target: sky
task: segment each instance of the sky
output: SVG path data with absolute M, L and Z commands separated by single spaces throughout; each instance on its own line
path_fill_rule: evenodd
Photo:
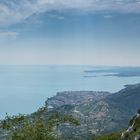
M 140 54 L 139 56 L 140 48 L 140 0 L 0 0 L 0 65 L 8 65 L 6 64 L 14 65 L 77 65 L 94 65 L 117 66 L 140 66 Z

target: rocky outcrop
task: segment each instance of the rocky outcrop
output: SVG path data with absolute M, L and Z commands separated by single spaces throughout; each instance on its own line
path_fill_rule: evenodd
M 128 128 L 126 131 L 122 132 L 121 137 L 122 140 L 130 140 L 128 139 L 136 140 L 140 140 L 140 134 L 137 134 L 136 131 L 139 129 L 140 129 L 139 126 L 140 128 L 140 124 L 137 123 L 140 123 L 140 111 L 139 109 L 135 117 L 133 118 L 131 123 L 132 123 Z M 134 135 L 135 135 L 135 132 L 136 134 L 137 135 L 133 137 L 135 138 L 132 137 L 131 139 L 131 135 Z M 134 132 L 134 134 L 132 133 Z

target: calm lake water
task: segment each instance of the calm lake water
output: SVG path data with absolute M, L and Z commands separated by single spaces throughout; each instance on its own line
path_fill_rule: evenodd
M 49 97 L 51 97 L 57 93 L 55 92 L 62 91 L 68 91 L 87 90 L 106 91 L 115 92 L 123 88 L 123 85 L 128 84 L 140 83 L 140 77 L 125 77 L 105 76 L 107 77 L 98 74 L 98 77 L 84 77 L 87 75 L 83 72 L 86 70 L 103 69 L 103 67 L 81 66 L 0 66 L 0 114 L 1 118 L 3 117 L 6 112 L 11 115 L 21 113 L 26 113 L 24 114 L 30 113 L 35 111 L 40 107 L 44 105 L 45 100 Z

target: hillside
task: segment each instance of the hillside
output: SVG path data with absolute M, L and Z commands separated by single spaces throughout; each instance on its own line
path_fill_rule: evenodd
M 111 94 L 112 93 L 107 92 L 87 91 L 66 91 L 62 92 L 58 92 L 56 95 L 56 96 L 49 98 L 46 102 L 46 104 L 55 108 L 58 108 L 62 106 L 68 105 L 75 106 L 83 104 L 89 102 L 93 102 L 104 98 Z
M 124 86 L 127 87 L 118 92 L 112 95 L 108 96 L 107 100 L 108 98 L 108 100 L 116 103 L 119 104 L 129 110 L 129 112 L 134 113 L 135 113 L 140 105 L 140 84 L 137 84 L 133 85 L 128 85 Z
M 137 85 L 128 85 L 123 89 L 113 94 L 108 94 L 102 98 L 101 98 L 97 100 L 90 100 L 92 101 L 86 100 L 83 101 L 79 104 L 65 104 L 59 107 L 53 109 L 53 110 L 57 110 L 62 113 L 65 114 L 69 114 L 80 120 L 81 124 L 79 127 L 73 127 L 68 125 L 64 125 L 59 128 L 60 134 L 61 132 L 63 136 L 64 134 L 65 139 L 77 139 L 84 140 L 97 135 L 102 134 L 108 133 L 124 129 L 126 128 L 128 123 L 131 116 L 133 116 L 136 111 L 140 106 L 140 84 L 135 84 Z M 74 102 L 77 97 L 80 98 L 80 95 L 75 93 L 74 100 L 73 98 Z M 58 94 L 57 97 L 54 97 L 54 101 L 56 101 L 56 98 L 60 98 Z M 65 96 L 65 100 L 71 98 L 66 96 Z M 61 94 L 60 93 L 61 100 L 63 95 Z M 51 98 L 51 103 L 53 102 L 53 98 Z M 69 95 L 70 97 L 70 92 Z M 49 104 L 52 105 L 54 104 Z
M 102 136 L 100 136 L 96 138 L 92 139 L 95 140 L 140 140 L 140 110 L 138 110 L 137 114 L 130 120 L 128 128 L 124 131 L 120 132 L 118 132 Z
M 106 140 L 115 140 L 114 137 L 116 138 L 120 138 L 121 134 L 122 134 L 121 131 L 126 129 L 128 125 L 130 119 L 140 107 L 140 84 L 137 84 L 133 85 L 129 85 L 125 86 L 125 88 L 113 94 L 106 92 L 84 91 L 72 91 L 59 93 L 55 96 L 47 100 L 46 103 L 45 107 L 39 109 L 39 110 L 32 114 L 27 117 L 30 120 L 40 117 L 44 119 L 47 123 L 48 122 L 48 118 L 50 118 L 52 114 L 56 112 L 56 111 L 63 116 L 67 115 L 72 116 L 76 119 L 80 121 L 80 125 L 75 127 L 69 123 L 64 123 L 60 124 L 56 127 L 57 135 L 61 137 L 62 138 L 63 136 L 63 140 L 89 140 L 92 138 L 94 138 L 99 135 L 103 135 L 105 134 L 112 133 L 114 134 L 112 134 L 101 137 L 100 137 L 96 140 L 104 140 L 103 137 L 105 138 L 109 136 L 112 138 Z M 5 140 L 9 134 L 2 129 L 0 129 L 0 138 L 1 140 Z M 133 135 L 129 135 L 130 139 L 127 140 L 131 140 L 132 136 L 136 136 L 139 132 L 139 127 L 138 129 L 136 128 L 137 131 L 133 131 Z M 135 117 L 130 122 L 130 127 L 133 123 L 135 118 L 135 122 L 139 122 L 139 118 L 137 119 L 136 120 Z M 117 131 L 120 133 L 113 133 L 114 132 L 115 132 Z

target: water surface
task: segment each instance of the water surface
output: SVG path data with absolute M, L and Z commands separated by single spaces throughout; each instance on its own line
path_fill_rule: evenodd
M 123 77 L 107 76 L 103 76 L 98 74 L 98 76 L 90 77 L 84 77 L 86 76 L 84 70 L 89 70 L 106 69 L 102 67 L 82 66 L 2 66 L 1 64 L 0 69 L 0 116 L 3 117 L 3 115 L 7 112 L 11 115 L 21 113 L 30 113 L 35 111 L 39 107 L 44 105 L 45 100 L 49 97 L 53 96 L 59 91 L 70 91 L 83 90 L 87 90 L 106 91 L 115 92 L 123 88 L 123 85 L 128 84 L 140 83 L 140 77 Z

